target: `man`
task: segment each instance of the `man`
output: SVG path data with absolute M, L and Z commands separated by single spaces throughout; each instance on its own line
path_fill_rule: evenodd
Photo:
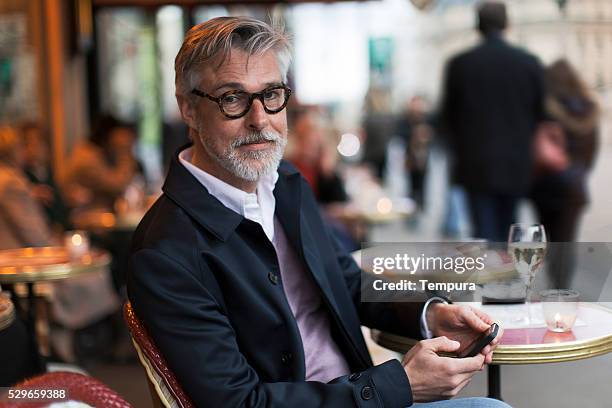
M 291 91 L 285 86 L 290 54 L 285 35 L 266 24 L 250 18 L 227 17 L 214 19 L 190 29 L 176 59 L 176 95 L 183 119 L 189 127 L 193 145 L 179 152 L 172 162 L 161 197 L 144 218 L 135 234 L 128 280 L 129 298 L 169 365 L 196 406 L 219 407 L 285 406 L 290 407 L 406 407 L 415 402 L 453 397 L 491 358 L 491 345 L 476 357 L 461 359 L 439 357 L 436 352 L 454 352 L 488 328 L 491 320 L 478 311 L 431 301 L 423 317 L 424 303 L 360 303 L 360 279 L 370 279 L 333 240 L 320 216 L 311 189 L 293 166 L 281 160 L 287 137 L 286 106 Z M 394 360 L 373 367 L 360 328 L 360 323 L 420 339 L 419 322 L 424 317 L 425 329 L 443 337 L 422 341 L 406 355 L 402 363 Z M 507 406 L 495 401 L 485 406 Z
M 444 93 L 443 116 L 455 161 L 452 175 L 453 181 L 466 188 L 474 230 L 472 236 L 499 242 L 507 239 L 509 227 L 515 220 L 515 212 L 518 200 L 528 192 L 532 169 L 531 148 L 534 131 L 542 116 L 543 86 L 542 69 L 537 59 L 523 50 L 511 46 L 503 40 L 502 35 L 507 26 L 506 6 L 499 2 L 484 2 L 478 8 L 478 28 L 483 37 L 482 43 L 472 49 L 453 58 L 447 68 Z

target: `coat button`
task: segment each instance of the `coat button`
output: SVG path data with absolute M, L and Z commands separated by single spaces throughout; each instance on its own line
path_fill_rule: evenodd
M 362 388 L 361 393 L 361 397 L 365 400 L 370 400 L 373 396 L 373 392 L 371 387 L 370 386 L 366 386 Z
M 273 285 L 278 285 L 279 281 L 280 280 L 278 275 L 270 271 L 268 274 L 268 278 Z
M 284 365 L 285 363 L 285 365 L 290 363 L 293 357 L 292 353 L 285 353 L 281 356 L 281 360 Z
M 348 378 L 350 382 L 354 382 L 358 380 L 361 376 L 361 374 L 362 373 L 359 372 L 351 374 Z

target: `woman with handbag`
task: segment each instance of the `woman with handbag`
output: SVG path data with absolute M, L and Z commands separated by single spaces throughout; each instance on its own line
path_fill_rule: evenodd
M 558 244 L 553 244 L 549 256 L 549 276 L 555 287 L 565 288 L 570 285 L 574 261 L 572 248 L 570 243 L 575 240 L 579 226 L 580 219 L 589 200 L 587 178 L 596 154 L 600 111 L 596 100 L 568 61 L 560 59 L 545 70 L 546 97 L 545 104 L 546 113 L 550 121 L 542 124 L 537 131 L 534 144 L 535 168 L 534 182 L 531 197 L 539 215 L 541 223 L 545 225 L 549 240 Z

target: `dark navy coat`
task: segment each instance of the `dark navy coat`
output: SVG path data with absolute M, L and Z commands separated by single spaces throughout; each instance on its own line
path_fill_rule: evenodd
M 135 234 L 128 273 L 128 293 L 134 309 L 149 331 L 153 339 L 187 393 L 198 407 L 405 407 L 412 404 L 412 393 L 402 366 L 395 360 L 373 367 L 359 324 L 418 338 L 422 302 L 392 304 L 360 302 L 360 284 L 372 278 L 361 271 L 351 257 L 336 244 L 319 213 L 318 206 L 307 183 L 292 165 L 282 161 L 274 191 L 277 216 L 289 240 L 313 277 L 329 314 L 332 334 L 353 373 L 326 383 L 305 381 L 304 353 L 297 325 L 284 293 L 276 252 L 260 225 L 227 208 L 211 195 L 179 162 L 175 155 L 160 197 L 141 222 Z

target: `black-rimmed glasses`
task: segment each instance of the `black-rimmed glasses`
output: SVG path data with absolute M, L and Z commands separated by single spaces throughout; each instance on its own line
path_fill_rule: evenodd
M 254 100 L 258 99 L 262 104 L 266 113 L 271 114 L 275 114 L 280 112 L 286 107 L 291 93 L 291 89 L 285 85 L 275 85 L 256 93 L 250 93 L 238 90 L 232 90 L 224 93 L 217 97 L 208 94 L 194 88 L 191 92 L 196 95 L 210 100 L 217 103 L 222 114 L 231 119 L 237 119 L 243 117 L 250 109 Z

